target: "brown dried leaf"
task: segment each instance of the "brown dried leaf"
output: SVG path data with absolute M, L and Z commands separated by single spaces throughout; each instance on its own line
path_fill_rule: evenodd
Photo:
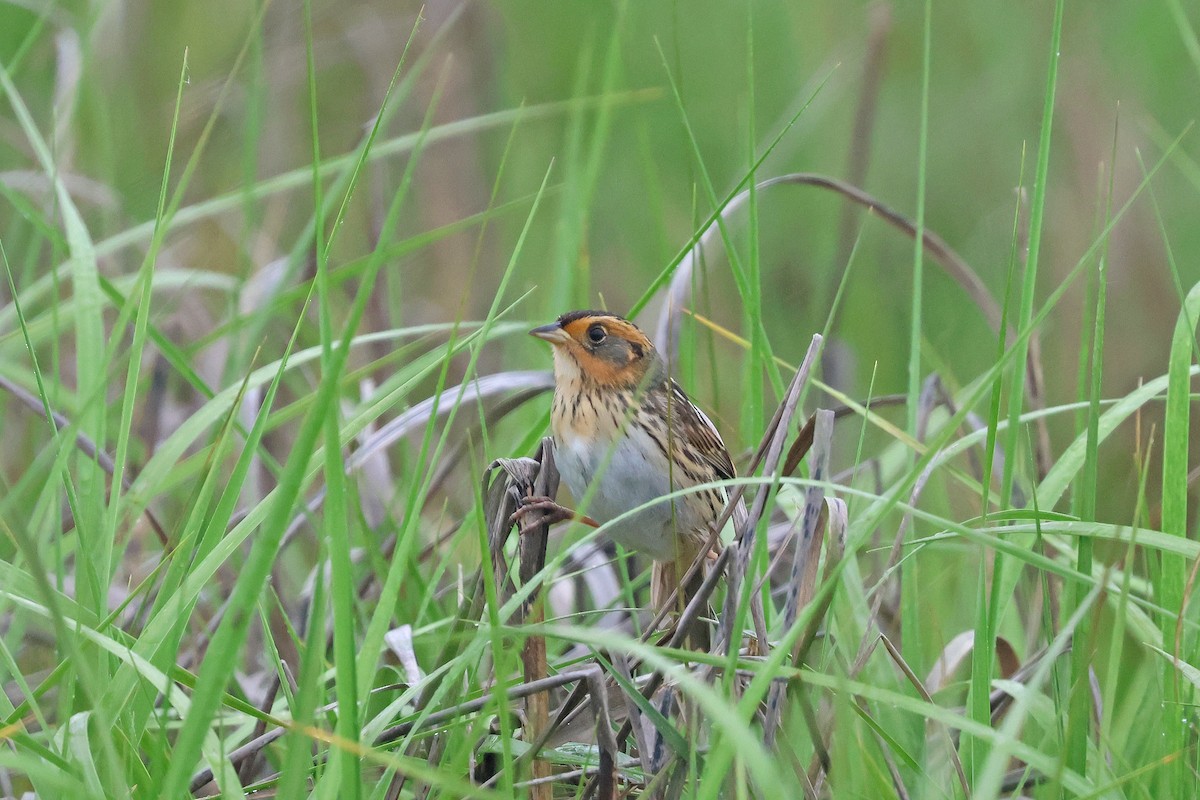
M 971 654 L 975 646 L 973 629 L 959 634 L 946 644 L 930 672 L 923 682 L 931 694 L 938 692 L 948 684 L 951 677 Z M 1007 679 L 1012 677 L 1021 667 L 1021 662 L 1010 642 L 1003 637 L 996 637 L 996 653 L 1000 663 L 1000 677 Z

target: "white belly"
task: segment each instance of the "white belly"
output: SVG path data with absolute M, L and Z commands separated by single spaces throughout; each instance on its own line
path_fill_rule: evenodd
M 674 559 L 676 554 L 674 530 L 679 520 L 672 520 L 671 501 L 653 502 L 670 492 L 668 473 L 661 453 L 649 438 L 631 428 L 626 436 L 619 437 L 609 448 L 586 446 L 576 436 L 556 440 L 556 463 L 580 510 L 604 524 L 644 504 L 651 504 L 604 530 L 617 542 L 659 561 Z M 684 504 L 677 504 L 677 514 Z

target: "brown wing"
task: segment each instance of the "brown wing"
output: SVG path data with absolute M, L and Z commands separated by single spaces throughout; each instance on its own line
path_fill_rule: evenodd
M 671 422 L 672 433 L 676 440 L 691 446 L 682 448 L 683 452 L 697 460 L 700 466 L 715 474 L 713 480 L 731 480 L 737 475 L 728 452 L 714 424 L 699 408 L 694 405 L 674 380 L 669 380 L 670 407 L 668 415 Z

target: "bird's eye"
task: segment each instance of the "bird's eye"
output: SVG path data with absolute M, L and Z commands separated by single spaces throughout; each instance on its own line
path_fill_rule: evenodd
M 603 326 L 599 324 L 595 324 L 590 327 L 587 332 L 588 339 L 594 344 L 600 344 L 606 339 L 607 335 Z

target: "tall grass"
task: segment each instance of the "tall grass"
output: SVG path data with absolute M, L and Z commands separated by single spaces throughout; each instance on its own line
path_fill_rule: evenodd
M 657 797 L 1190 797 L 1200 779 L 1194 699 L 1200 681 L 1191 411 L 1200 309 L 1196 199 L 1197 22 L 1182 4 L 980 8 L 747 5 L 567 7 L 550 16 L 520 1 L 456 10 L 307 1 L 297 7 L 251 3 L 0 8 L 0 441 L 0 797 L 595 797 L 603 791 Z M 702 654 L 674 647 L 650 625 L 646 562 L 579 524 L 556 527 L 543 565 L 505 524 L 528 460 L 546 433 L 549 355 L 523 332 L 573 307 L 607 306 L 665 333 L 673 370 L 722 431 L 762 519 L 724 538 L 756 537 L 730 564 L 743 598 L 763 601 L 767 642 L 744 632 L 730 648 Z M 561 723 L 535 748 L 529 696 L 544 696 Z M 721 582 L 710 604 L 753 628 L 747 602 L 726 605 Z M 522 654 L 529 640 L 546 643 L 539 677 Z M 858 187 L 825 178 L 864 175 Z

